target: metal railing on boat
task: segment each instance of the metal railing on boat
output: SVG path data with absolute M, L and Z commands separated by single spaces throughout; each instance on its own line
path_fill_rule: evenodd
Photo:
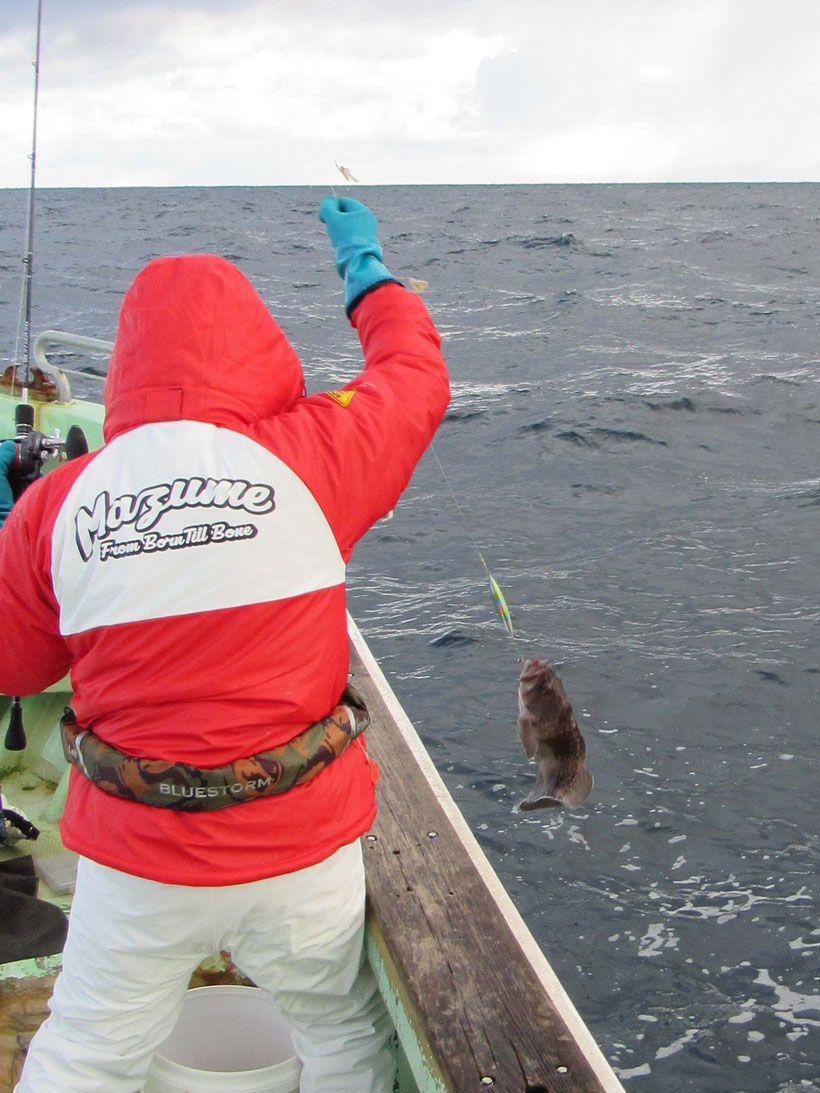
M 58 345 L 68 349 L 75 349 L 98 355 L 110 356 L 115 343 L 105 340 L 58 330 L 46 330 L 38 334 L 34 342 L 33 353 L 35 363 L 54 383 L 57 389 L 59 403 L 71 402 L 71 389 L 67 376 L 74 375 L 87 379 L 92 378 L 104 379 L 102 375 L 57 366 L 50 361 L 46 353 L 46 346 Z

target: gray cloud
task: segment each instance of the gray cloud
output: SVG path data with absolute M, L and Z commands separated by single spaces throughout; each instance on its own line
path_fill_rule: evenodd
M 811 0 L 776 5 L 768 0 L 620 0 L 510 0 L 503 6 L 479 0 L 418 0 L 409 6 L 354 0 L 342 6 L 322 0 L 117 0 L 46 0 L 42 94 L 42 169 L 49 183 L 195 182 L 314 181 L 334 155 L 352 161 L 370 181 L 537 181 L 820 177 L 820 155 L 814 135 L 820 107 L 820 6 Z M 6 149 L 5 184 L 21 184 L 30 116 L 30 67 L 35 0 L 0 0 L 0 136 Z

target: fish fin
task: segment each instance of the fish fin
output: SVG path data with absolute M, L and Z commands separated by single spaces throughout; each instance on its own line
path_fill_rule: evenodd
M 522 716 L 519 720 L 517 726 L 519 738 L 523 746 L 526 756 L 531 760 L 535 758 L 539 740 L 538 736 L 531 718 Z
M 533 791 L 519 804 L 519 811 L 527 811 L 547 807 L 576 807 L 585 801 L 591 792 L 594 784 L 593 775 L 582 765 L 573 778 L 567 784 L 558 784 L 557 772 L 551 771 L 549 778 L 545 778 L 543 770 L 540 766 Z
M 521 801 L 518 807 L 518 811 L 528 811 L 543 808 L 547 808 L 560 807 L 564 802 L 552 796 L 545 794 L 536 787 L 525 799 Z
M 557 779 L 555 770 L 550 768 L 546 775 L 544 762 L 539 762 L 535 785 L 529 795 L 519 805 L 519 810 L 526 811 L 544 807 L 559 807 L 563 802 L 555 796 L 555 788 Z
M 578 772 L 568 786 L 560 788 L 557 794 L 568 807 L 576 807 L 585 801 L 591 792 L 594 785 L 593 775 L 582 765 Z

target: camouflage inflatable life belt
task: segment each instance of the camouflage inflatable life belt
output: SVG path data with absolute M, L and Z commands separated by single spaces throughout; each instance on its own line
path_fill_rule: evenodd
M 106 743 L 93 733 L 78 724 L 73 710 L 68 706 L 60 723 L 63 750 L 66 759 L 99 788 L 117 797 L 155 807 L 189 811 L 215 810 L 281 793 L 312 780 L 347 748 L 369 725 L 369 715 L 363 700 L 352 687 L 348 685 L 339 703 L 328 716 L 310 726 L 286 744 L 215 768 L 200 768 L 184 763 L 131 756 Z

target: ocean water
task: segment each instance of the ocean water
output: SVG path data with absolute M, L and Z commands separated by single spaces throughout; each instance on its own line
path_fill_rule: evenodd
M 442 334 L 453 383 L 452 407 L 391 521 L 379 525 L 360 543 L 350 569 L 350 607 L 460 807 L 573 1000 L 630 1092 L 801 1093 L 820 1090 L 820 977 L 818 735 L 820 676 L 820 185 L 355 188 L 379 215 L 386 262 L 395 274 L 428 280 L 425 300 Z M 157 254 L 215 250 L 236 262 L 255 284 L 302 357 L 311 390 L 339 384 L 358 370 L 360 348 L 341 311 L 341 287 L 317 212 L 319 189 L 43 190 L 37 200 L 34 323 L 112 339 L 120 297 L 140 265 Z M 556 662 L 585 737 L 596 789 L 580 810 L 516 813 L 535 776 L 515 737 L 518 650 Z M 0 358 L 13 356 L 20 286 L 25 193 L 0 191 Z M 494 613 L 478 553 L 480 549 L 505 592 L 518 634 L 515 647 Z M 95 392 L 91 377 L 71 380 L 78 394 Z

